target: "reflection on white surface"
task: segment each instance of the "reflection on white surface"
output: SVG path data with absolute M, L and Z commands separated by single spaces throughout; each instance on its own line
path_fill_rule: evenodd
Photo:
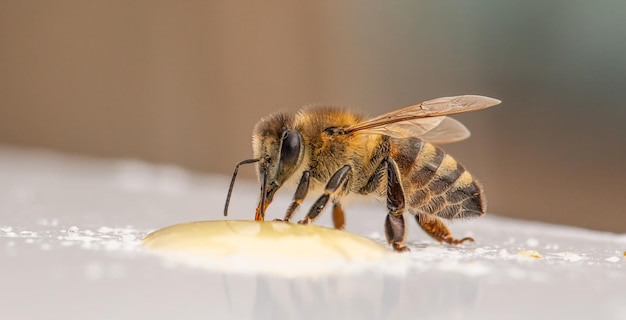
M 477 298 L 478 289 L 477 280 L 458 275 L 447 276 L 442 278 L 428 277 L 418 284 L 424 289 L 412 290 L 418 283 L 410 283 L 409 278 L 371 273 L 357 276 L 327 277 L 316 279 L 294 279 L 258 277 L 244 278 L 240 277 L 224 276 L 224 287 L 228 297 L 229 310 L 235 318 L 290 319 L 312 319 L 320 317 L 334 319 L 369 319 L 438 318 L 451 316 L 455 314 L 466 315 L 473 307 Z
M 138 319 L 218 318 L 223 319 L 496 319 L 559 318 L 584 319 L 626 319 L 626 263 L 624 259 L 626 236 L 557 226 L 488 217 L 451 225 L 456 236 L 474 236 L 476 244 L 454 247 L 434 243 L 413 225 L 409 225 L 408 244 L 412 251 L 405 256 L 409 266 L 401 273 L 376 272 L 289 278 L 278 276 L 250 275 L 194 269 L 148 254 L 138 245 L 145 234 L 161 227 L 186 221 L 220 219 L 227 183 L 227 178 L 203 176 L 175 170 L 163 175 L 160 168 L 132 162 L 133 166 L 46 153 L 0 148 L 0 264 L 4 293 L 0 301 L 1 318 L 52 319 Z M 347 211 L 347 231 L 367 236 L 380 243 L 385 208 L 372 205 Z M 241 202 L 232 204 L 233 219 L 251 219 L 255 205 L 257 186 L 241 184 L 236 191 Z M 279 216 L 289 202 L 289 195 L 278 195 L 267 215 Z M 158 181 L 159 187 L 149 188 L 150 183 L 129 183 L 135 177 L 149 181 Z M 329 215 L 323 215 L 321 223 L 329 225 Z

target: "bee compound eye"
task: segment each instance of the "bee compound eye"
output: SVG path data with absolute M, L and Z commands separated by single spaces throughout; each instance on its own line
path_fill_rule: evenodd
M 291 130 L 287 130 L 283 135 L 282 140 L 280 157 L 280 161 L 282 165 L 293 165 L 298 159 L 300 153 L 301 143 L 301 138 L 298 132 Z

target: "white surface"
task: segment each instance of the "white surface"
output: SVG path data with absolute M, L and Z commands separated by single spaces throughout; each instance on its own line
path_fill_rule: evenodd
M 406 256 L 407 264 L 388 263 L 383 270 L 361 273 L 290 279 L 275 276 L 247 275 L 219 273 L 177 265 L 147 253 L 139 245 L 139 239 L 148 232 L 172 224 L 188 221 L 221 219 L 228 178 L 196 175 L 173 167 L 148 165 L 132 161 L 105 161 L 3 147 L 0 151 L 0 265 L 2 289 L 0 314 L 3 319 L 196 319 L 527 319 L 531 318 L 626 319 L 626 236 L 565 227 L 497 218 L 492 215 L 480 219 L 451 224 L 456 237 L 472 235 L 477 243 L 456 247 L 434 243 L 409 219 L 408 245 L 413 250 Z M 376 203 L 363 207 L 347 208 L 347 230 L 382 241 L 384 207 Z M 236 187 L 229 219 L 251 219 L 255 212 L 257 185 L 241 181 Z M 281 216 L 288 204 L 290 193 L 278 194 L 267 215 L 272 218 Z M 543 257 L 536 260 L 518 252 L 535 250 Z M 324 212 L 320 224 L 329 225 L 330 212 Z

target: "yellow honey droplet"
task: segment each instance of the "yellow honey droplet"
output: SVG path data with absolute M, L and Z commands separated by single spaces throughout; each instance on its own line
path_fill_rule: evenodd
M 389 249 L 369 239 L 343 231 L 314 225 L 302 225 L 282 222 L 234 221 L 205 221 L 177 224 L 152 232 L 145 237 L 142 244 L 147 250 L 179 261 L 186 262 L 193 261 L 198 267 L 206 266 L 214 270 L 228 271 L 245 269 L 252 272 L 267 272 L 281 274 L 288 272 L 299 274 L 313 271 L 330 264 L 344 264 L 354 262 L 386 261 L 389 257 L 397 256 Z
M 542 256 L 538 251 L 534 250 L 522 250 L 517 253 L 518 256 L 528 258 L 537 259 L 541 259 L 542 257 Z

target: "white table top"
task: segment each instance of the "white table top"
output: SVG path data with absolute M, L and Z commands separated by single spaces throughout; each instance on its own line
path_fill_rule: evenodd
M 407 243 L 412 250 L 407 256 L 408 263 L 397 272 L 385 272 L 399 267 L 392 265 L 362 273 L 290 278 L 257 274 L 232 274 L 188 267 L 147 253 L 140 245 L 140 239 L 151 230 L 186 221 L 220 220 L 229 177 L 196 174 L 171 166 L 157 166 L 129 160 L 106 160 L 71 156 L 50 152 L 18 149 L 5 146 L 0 149 L 0 265 L 3 293 L 0 299 L 0 316 L 6 319 L 353 319 L 626 319 L 626 236 L 561 226 L 499 218 L 491 215 L 475 220 L 450 224 L 456 237 L 473 236 L 477 243 L 454 247 L 433 242 L 410 219 Z M 375 203 L 347 209 L 347 230 L 383 242 L 384 205 Z M 230 219 L 252 219 L 257 199 L 257 185 L 251 182 L 240 181 L 235 187 Z M 290 193 L 279 194 L 267 213 L 268 217 L 279 217 L 290 201 Z M 324 212 L 319 224 L 330 225 L 330 213 Z

